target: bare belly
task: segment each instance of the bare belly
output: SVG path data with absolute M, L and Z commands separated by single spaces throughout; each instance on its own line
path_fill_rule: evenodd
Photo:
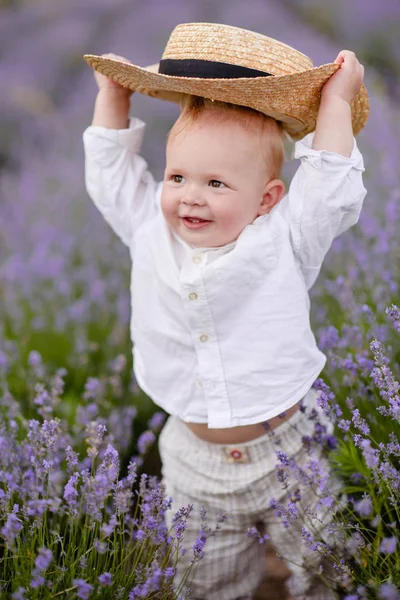
M 196 436 L 205 441 L 213 443 L 229 444 L 242 443 L 255 439 L 265 434 L 269 430 L 274 429 L 287 420 L 300 409 L 300 402 L 299 402 L 286 411 L 283 417 L 278 416 L 264 422 L 255 424 L 222 429 L 209 429 L 207 423 L 195 423 L 182 421 Z

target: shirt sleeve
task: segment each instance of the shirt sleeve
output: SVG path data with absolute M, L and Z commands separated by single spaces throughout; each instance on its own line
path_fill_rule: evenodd
M 295 158 L 299 158 L 301 163 L 290 185 L 283 209 L 289 221 L 292 245 L 308 290 L 312 287 L 318 275 L 325 256 L 335 238 L 352 226 L 358 221 L 366 191 L 363 185 L 362 176 L 364 169 L 363 158 L 357 147 L 355 140 L 351 156 L 347 157 L 328 151 L 311 149 L 315 133 L 311 133 L 295 145 Z
M 144 222 L 152 218 L 159 209 L 159 200 L 161 189 L 161 184 L 157 184 L 148 169 L 146 161 L 139 154 L 145 126 L 143 122 L 137 119 L 130 119 L 129 128 L 121 130 L 110 129 L 98 126 L 88 126 L 83 135 L 83 140 L 85 156 L 85 181 L 87 192 L 107 222 L 126 245 L 130 246 L 137 230 Z

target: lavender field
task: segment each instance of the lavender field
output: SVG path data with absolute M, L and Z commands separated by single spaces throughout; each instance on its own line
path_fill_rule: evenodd
M 385 0 L 376 3 L 318 0 L 273 0 L 176 2 L 111 0 L 6 0 L 0 1 L 0 72 L 3 83 L 0 103 L 0 599 L 83 598 L 181 598 L 181 590 L 173 591 L 174 561 L 178 560 L 188 510 L 178 514 L 173 533 L 166 530 L 163 517 L 169 501 L 163 497 L 151 457 L 165 416 L 138 388 L 133 378 L 129 329 L 129 254 L 93 207 L 84 189 L 82 134 L 91 121 L 96 89 L 93 74 L 81 55 L 114 52 L 141 66 L 157 62 L 171 30 L 179 22 L 214 21 L 252 29 L 284 41 L 311 57 L 316 65 L 332 62 L 342 47 L 354 50 L 366 67 L 365 82 L 371 99 L 371 118 L 356 140 L 365 159 L 364 182 L 368 192 L 359 225 L 335 241 L 312 293 L 312 318 L 320 348 L 329 356 L 318 385 L 325 408 L 335 422 L 335 440 L 317 429 L 311 445 L 324 444 L 343 482 L 341 502 L 323 486 L 323 476 L 312 482 L 325 505 L 335 511 L 334 549 L 304 531 L 304 543 L 327 558 L 333 566 L 334 579 L 324 582 L 347 600 L 400 599 L 400 241 L 400 41 L 400 2 Z M 142 154 L 158 179 L 163 175 L 165 137 L 177 114 L 176 106 L 133 94 L 131 112 L 148 123 Z M 299 526 L 289 506 L 281 506 L 281 516 L 292 527 Z M 200 533 L 193 560 L 201 560 L 206 533 Z M 297 165 L 288 160 L 284 175 L 288 181 Z M 289 464 L 277 465 L 289 477 L 296 477 Z M 135 510 L 136 494 L 143 503 Z

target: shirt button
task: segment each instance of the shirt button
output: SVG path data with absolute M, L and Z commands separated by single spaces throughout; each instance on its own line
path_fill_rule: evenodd
M 203 343 L 207 341 L 208 341 L 209 338 L 208 337 L 206 334 L 202 334 L 200 337 L 200 341 Z
M 240 460 L 242 457 L 242 453 L 241 451 L 237 449 L 233 449 L 230 454 L 233 459 L 236 460 Z
M 197 264 L 201 263 L 202 261 L 202 257 L 199 255 L 195 255 L 192 257 L 192 261 Z
M 189 294 L 189 299 L 192 300 L 196 300 L 198 297 L 197 293 L 193 292 Z

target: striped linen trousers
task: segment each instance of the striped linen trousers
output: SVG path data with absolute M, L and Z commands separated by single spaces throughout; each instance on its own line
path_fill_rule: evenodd
M 311 457 L 302 442 L 302 436 L 313 436 L 314 422 L 307 417 L 312 410 L 316 410 L 320 421 L 332 432 L 333 427 L 316 403 L 318 393 L 312 388 L 302 400 L 307 412 L 298 411 L 274 430 L 244 444 L 222 444 L 210 443 L 200 439 L 176 416 L 169 417 L 159 437 L 159 450 L 162 463 L 162 480 L 166 487 L 166 494 L 173 499 L 172 508 L 166 512 L 167 527 L 172 527 L 172 518 L 178 509 L 193 503 L 194 508 L 187 522 L 183 543 L 187 553 L 179 559 L 175 581 L 178 586 L 193 557 L 192 547 L 198 537 L 201 527 L 200 508 L 205 507 L 208 527 L 213 529 L 221 512 L 228 516 L 219 530 L 206 541 L 203 557 L 198 564 L 190 582 L 191 598 L 198 600 L 251 600 L 265 575 L 265 546 L 247 535 L 248 528 L 257 527 L 267 532 L 278 553 L 286 562 L 292 574 L 287 583 L 291 596 L 297 600 L 332 600 L 338 597 L 323 584 L 315 573 L 321 565 L 321 555 L 308 549 L 301 537 L 301 527 L 292 525 L 286 528 L 270 506 L 271 499 L 285 502 L 288 490 L 284 490 L 278 480 L 275 467 L 278 461 L 275 451 L 279 450 L 293 458 L 298 466 L 304 466 Z M 305 514 L 301 507 L 314 509 L 318 498 L 314 491 L 308 486 L 301 489 L 301 499 L 297 504 L 304 525 L 318 538 L 319 534 L 331 543 L 325 528 L 332 517 L 318 511 L 318 521 Z M 288 489 L 299 487 L 294 480 Z M 315 449 L 312 459 L 319 458 L 319 454 Z

